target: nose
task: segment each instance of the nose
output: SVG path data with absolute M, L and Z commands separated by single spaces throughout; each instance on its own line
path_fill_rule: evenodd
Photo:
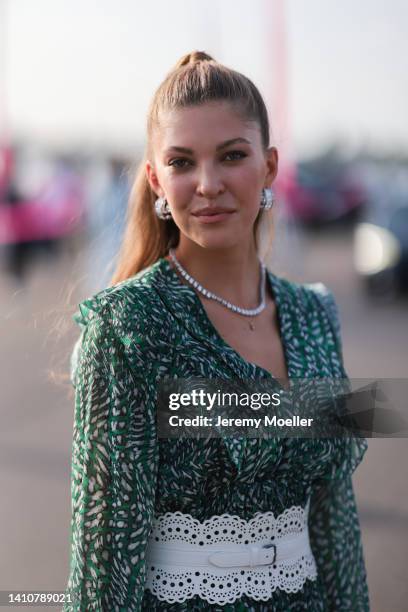
M 200 168 L 196 190 L 197 195 L 209 199 L 214 199 L 225 191 L 225 187 L 218 171 L 211 165 L 207 165 Z

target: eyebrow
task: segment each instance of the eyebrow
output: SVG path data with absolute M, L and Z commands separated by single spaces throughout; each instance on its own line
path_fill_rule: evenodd
M 221 150 L 229 146 L 234 144 L 241 143 L 251 144 L 251 142 L 245 138 L 241 137 L 230 139 L 219 144 L 216 148 L 217 151 Z M 176 151 L 181 153 L 192 154 L 194 153 L 192 149 L 184 147 L 176 146 L 171 146 L 166 150 L 166 154 L 173 151 Z

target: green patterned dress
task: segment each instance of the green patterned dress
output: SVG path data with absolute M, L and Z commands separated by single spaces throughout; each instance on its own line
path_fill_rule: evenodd
M 192 376 L 259 380 L 274 379 L 268 371 L 245 360 L 217 334 L 193 288 L 182 284 L 167 259 L 161 259 L 150 268 L 81 302 L 74 318 L 83 330 L 72 354 L 71 376 L 75 391 L 75 413 L 72 456 L 72 499 L 71 558 L 68 588 L 76 595 L 76 603 L 66 604 L 63 611 L 185 611 L 204 610 L 264 612 L 368 612 L 369 602 L 358 515 L 351 476 L 367 449 L 366 439 L 307 438 L 239 439 L 226 438 L 165 440 L 157 437 L 156 394 L 158 381 L 165 376 L 184 378 Z M 268 601 L 257 601 L 245 595 L 229 605 L 211 604 L 197 596 L 180 603 L 162 602 L 146 586 L 146 547 L 154 518 L 167 512 L 183 512 L 201 521 L 226 512 L 248 520 L 257 512 L 273 512 L 275 516 L 295 504 L 304 507 L 310 497 L 309 529 L 310 541 L 317 568 L 317 578 L 307 579 L 301 589 L 292 593 L 277 589 Z M 310 285 L 293 283 L 268 271 L 267 277 L 276 305 L 289 378 L 346 378 L 343 365 L 338 316 L 334 298 L 322 283 Z

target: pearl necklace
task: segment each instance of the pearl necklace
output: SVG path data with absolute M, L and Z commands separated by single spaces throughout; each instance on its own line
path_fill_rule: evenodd
M 260 303 L 255 309 L 246 309 L 235 305 L 221 297 L 206 289 L 195 279 L 187 272 L 177 259 L 173 249 L 169 249 L 169 254 L 176 267 L 185 280 L 207 298 L 215 300 L 227 308 L 244 316 L 253 317 L 261 313 L 264 309 L 266 305 L 265 300 L 265 279 L 266 273 L 264 264 L 260 261 L 261 270 L 260 293 Z M 252 332 L 255 329 L 252 323 L 248 323 Z

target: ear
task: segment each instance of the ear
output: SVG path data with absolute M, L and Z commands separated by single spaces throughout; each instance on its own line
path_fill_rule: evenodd
M 265 153 L 266 171 L 265 178 L 264 187 L 270 187 L 276 177 L 278 170 L 278 152 L 276 147 L 269 147 Z
M 147 179 L 149 183 L 152 190 L 160 197 L 164 197 L 164 193 L 160 185 L 156 172 L 152 163 L 148 159 L 146 162 L 145 168 Z

